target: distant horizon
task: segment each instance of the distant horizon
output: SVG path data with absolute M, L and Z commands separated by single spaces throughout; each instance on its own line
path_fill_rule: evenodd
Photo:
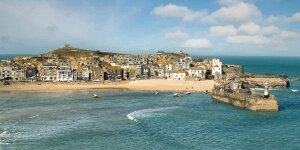
M 283 55 L 285 56 L 273 55 L 266 56 L 264 55 L 207 55 L 195 54 L 191 54 L 187 53 L 191 56 L 194 57 L 300 57 L 300 55 Z M 39 55 L 42 53 L 38 54 L 8 54 L 0 53 L 0 57 L 2 55 L 12 55 L 21 56 L 28 55 L 32 56 Z M 146 54 L 156 54 L 154 53 L 131 53 L 131 55 Z M 122 54 L 127 54 L 125 53 L 124 53 Z

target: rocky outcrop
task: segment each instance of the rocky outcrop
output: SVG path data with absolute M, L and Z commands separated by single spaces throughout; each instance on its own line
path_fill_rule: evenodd
M 268 83 L 269 87 L 276 88 L 284 88 L 289 87 L 289 81 L 281 78 L 247 78 L 246 80 L 252 89 L 253 88 L 260 87 L 264 87 L 266 80 Z
M 231 104 L 235 106 L 243 108 L 254 111 L 261 112 L 277 112 L 278 110 L 278 105 L 277 101 L 273 95 L 269 95 L 271 96 L 267 99 L 263 99 L 262 94 L 258 93 L 251 92 L 251 94 L 239 93 L 233 93 L 221 91 L 215 89 L 213 90 L 212 91 L 212 98 L 225 103 Z

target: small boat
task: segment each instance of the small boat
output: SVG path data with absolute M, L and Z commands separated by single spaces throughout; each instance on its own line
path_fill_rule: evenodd
M 174 92 L 173 97 L 179 97 L 182 96 L 178 93 L 175 93 Z
M 299 90 L 294 89 L 290 90 L 293 92 L 297 92 Z
M 159 92 L 155 92 L 155 95 L 159 95 Z
M 188 91 L 184 93 L 186 94 L 184 95 L 190 95 L 192 93 Z
M 97 98 L 98 96 L 98 95 L 94 93 L 93 96 L 93 98 Z

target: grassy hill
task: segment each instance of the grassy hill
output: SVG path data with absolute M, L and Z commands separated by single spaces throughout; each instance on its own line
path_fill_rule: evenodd
M 89 57 L 98 56 L 102 57 L 106 55 L 113 55 L 117 53 L 105 52 L 101 52 L 97 50 L 88 50 L 77 48 L 75 48 L 67 44 L 65 44 L 65 46 L 43 54 L 41 54 L 41 56 L 48 57 L 72 57 L 76 58 L 83 57 Z

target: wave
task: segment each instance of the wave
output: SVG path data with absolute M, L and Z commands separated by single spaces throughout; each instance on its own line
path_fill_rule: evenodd
M 162 111 L 175 109 L 179 107 L 166 107 L 164 108 L 157 108 L 149 109 L 145 109 L 134 111 L 128 114 L 127 113 L 127 118 L 130 120 L 137 122 L 138 122 L 138 119 L 145 118 L 156 117 L 166 115 L 160 112 L 162 112 Z
M 9 136 L 6 129 L 5 128 L 1 134 L 0 132 L 0 139 L 1 137 L 0 141 L 0 145 L 6 145 L 11 144 L 9 143 L 5 140 L 1 138 L 7 138 Z

